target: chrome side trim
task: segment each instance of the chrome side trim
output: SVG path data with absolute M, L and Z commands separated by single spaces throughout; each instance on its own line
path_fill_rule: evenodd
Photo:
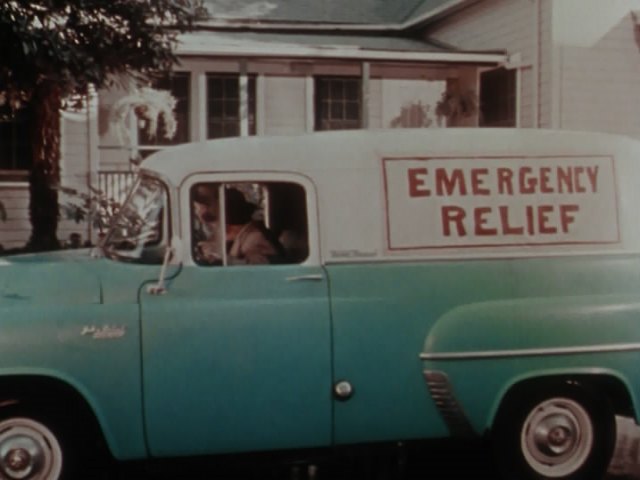
M 469 437 L 474 436 L 474 431 L 463 410 L 457 401 L 454 395 L 448 377 L 444 372 L 424 370 L 423 374 L 430 392 L 432 398 L 437 408 L 450 431 L 453 436 L 462 437 Z
M 288 282 L 311 281 L 323 281 L 325 277 L 321 274 L 306 274 L 308 275 L 303 275 L 286 277 L 286 281 Z
M 640 351 L 640 343 L 628 343 L 624 344 L 598 345 L 590 346 L 568 347 L 503 350 L 475 351 L 465 352 L 437 353 L 420 353 L 420 360 L 473 360 L 503 358 L 528 357 L 535 356 L 545 356 L 572 355 L 588 353 L 608 353 L 619 352 Z

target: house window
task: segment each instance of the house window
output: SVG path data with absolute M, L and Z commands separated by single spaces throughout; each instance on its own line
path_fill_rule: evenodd
M 190 74 L 187 72 L 176 72 L 166 77 L 153 81 L 152 87 L 158 90 L 168 90 L 176 100 L 175 115 L 177 126 L 176 132 L 174 137 L 169 139 L 164 136 L 165 130 L 164 122 L 162 118 L 159 119 L 157 130 L 154 135 L 150 135 L 145 128 L 139 128 L 139 146 L 166 146 L 189 142 L 190 138 L 189 112 L 190 94 Z M 156 149 L 145 149 L 147 154 Z
M 361 88 L 361 79 L 357 78 L 337 77 L 317 77 L 315 85 L 316 96 L 315 100 L 316 112 L 316 130 L 330 130 L 357 129 L 362 127 Z
M 244 109 L 241 103 L 241 90 L 240 75 L 232 74 L 209 74 L 207 80 L 207 103 L 208 135 L 209 139 L 241 136 L 241 123 L 244 117 L 248 122 L 248 129 L 249 135 L 256 135 L 256 76 L 248 76 L 248 104 Z
M 33 110 L 28 107 L 12 112 L 7 106 L 0 108 L 0 171 L 22 171 L 31 169 L 32 159 L 32 143 L 30 137 L 33 121 Z
M 500 68 L 481 73 L 480 80 L 480 127 L 516 127 L 516 85 L 517 83 L 516 70 L 509 70 L 504 68 Z

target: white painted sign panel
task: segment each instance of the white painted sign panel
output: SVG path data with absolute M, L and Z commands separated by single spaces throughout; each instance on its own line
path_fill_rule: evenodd
M 560 156 L 554 157 L 396 158 L 382 159 L 386 202 L 387 246 L 389 251 L 400 250 L 513 246 L 520 245 L 537 246 L 571 244 L 608 244 L 619 243 L 620 239 L 614 159 L 608 156 Z

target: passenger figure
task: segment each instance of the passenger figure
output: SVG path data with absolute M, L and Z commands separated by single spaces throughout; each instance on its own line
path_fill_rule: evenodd
M 226 222 L 225 235 L 228 265 L 280 263 L 284 257 L 282 247 L 267 228 L 262 221 L 252 219 L 257 206 L 247 201 L 243 193 L 233 187 L 225 190 L 225 202 L 226 206 L 225 215 Z M 197 243 L 195 255 L 202 261 L 209 264 L 221 264 L 222 258 L 221 233 L 219 229 L 219 214 L 218 187 L 211 185 L 198 185 L 195 190 L 193 198 L 194 224 L 194 239 Z
M 257 264 L 280 263 L 283 258 L 283 248 L 261 221 L 253 219 L 253 215 L 257 207 L 246 200 L 244 196 L 239 190 L 232 188 L 227 190 L 225 194 L 226 208 L 226 239 L 228 247 L 229 264 Z

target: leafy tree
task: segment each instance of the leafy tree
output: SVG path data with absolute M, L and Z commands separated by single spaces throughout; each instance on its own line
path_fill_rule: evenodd
M 206 13 L 201 0 L 0 0 L 0 107 L 4 105 L 15 111 L 28 103 L 33 108 L 34 120 L 31 132 L 33 155 L 30 177 L 30 217 L 33 231 L 27 247 L 32 250 L 57 249 L 58 197 L 56 186 L 60 180 L 60 110 L 71 95 L 85 95 L 92 84 L 96 89 L 107 88 L 126 75 L 142 84 L 157 74 L 168 72 L 177 61 L 174 52 L 178 35 L 193 29 L 197 21 L 205 18 Z

